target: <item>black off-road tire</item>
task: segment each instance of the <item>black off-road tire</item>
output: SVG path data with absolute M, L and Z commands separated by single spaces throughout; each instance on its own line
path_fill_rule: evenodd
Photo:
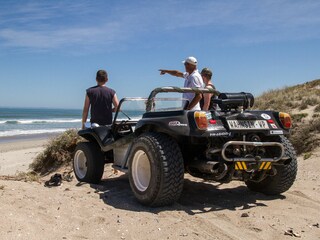
M 73 167 L 75 175 L 78 181 L 82 182 L 93 183 L 99 183 L 102 177 L 104 170 L 104 156 L 99 147 L 96 143 L 90 142 L 79 142 L 76 148 L 73 159 Z
M 156 207 L 161 206 L 170 205 L 179 199 L 183 188 L 184 168 L 183 158 L 178 144 L 171 138 L 165 134 L 157 133 L 144 133 L 135 140 L 132 150 L 129 156 L 129 179 L 131 188 L 138 201 L 144 205 Z
M 285 152 L 285 156 L 291 158 L 290 163 L 286 165 L 282 165 L 274 166 L 277 172 L 275 176 L 269 176 L 260 182 L 246 181 L 246 184 L 249 189 L 254 191 L 263 193 L 269 195 L 277 195 L 282 193 L 288 190 L 293 184 L 296 178 L 297 172 L 297 160 L 296 153 L 290 141 L 284 136 L 280 136 L 280 143 L 284 144 Z

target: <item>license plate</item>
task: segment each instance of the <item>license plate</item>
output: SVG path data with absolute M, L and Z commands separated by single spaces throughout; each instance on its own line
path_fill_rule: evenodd
M 269 129 L 269 127 L 267 121 L 263 120 L 229 120 L 227 121 L 230 129 L 241 129 L 239 130 L 246 129 Z

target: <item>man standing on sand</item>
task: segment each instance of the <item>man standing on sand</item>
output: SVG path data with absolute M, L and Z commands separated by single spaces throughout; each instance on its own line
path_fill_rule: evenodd
M 199 88 L 204 86 L 202 77 L 198 71 L 197 66 L 197 60 L 196 58 L 191 56 L 185 59 L 187 60 L 183 61 L 185 68 L 186 72 L 184 73 L 181 72 L 177 70 L 169 70 L 161 69 L 159 70 L 161 75 L 163 75 L 167 73 L 173 76 L 180 77 L 185 79 L 184 87 L 193 88 Z M 189 99 L 189 103 L 186 109 L 189 110 L 201 110 L 199 102 L 201 100 L 202 96 L 201 94 L 189 93 L 183 93 L 183 98 Z
M 109 88 L 105 85 L 108 80 L 108 76 L 106 70 L 98 70 L 96 75 L 96 79 L 97 85 L 86 90 L 86 95 L 83 109 L 82 120 L 82 129 L 84 129 L 87 119 L 90 106 L 91 106 L 90 112 L 91 118 L 90 120 L 91 124 L 95 123 L 101 125 L 107 125 L 112 123 L 112 112 L 116 111 L 119 104 L 118 97 L 117 99 L 116 93 L 113 89 Z M 112 109 L 112 103 L 114 107 Z

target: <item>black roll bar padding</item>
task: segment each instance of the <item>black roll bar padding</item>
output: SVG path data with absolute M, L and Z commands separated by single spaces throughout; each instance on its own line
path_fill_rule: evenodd
M 224 102 L 226 103 L 225 105 L 228 105 L 228 103 L 232 106 L 238 104 L 238 106 L 243 106 L 244 110 L 254 105 L 254 97 L 251 93 L 241 92 L 239 93 L 220 93 L 218 97 L 218 99 L 222 99 L 224 101 L 220 102 L 223 104 Z M 228 99 L 231 101 L 225 101 L 224 100 Z M 219 106 L 221 107 L 219 108 L 223 108 L 224 106 Z M 228 107 L 226 106 L 224 107 Z M 235 101 L 232 101 L 233 100 Z
M 213 99 L 212 102 L 218 104 L 222 111 L 228 110 L 231 109 L 235 109 L 239 107 L 244 105 L 244 100 L 242 99 Z

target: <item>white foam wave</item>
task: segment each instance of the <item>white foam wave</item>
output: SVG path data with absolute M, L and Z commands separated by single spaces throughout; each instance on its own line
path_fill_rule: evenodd
M 131 117 L 130 121 L 137 121 L 141 120 L 142 117 L 133 117 L 132 119 Z M 130 120 L 128 118 L 117 118 L 117 121 L 129 121 Z
M 43 129 L 39 130 L 12 130 L 0 132 L 0 137 L 5 137 L 23 135 L 34 135 L 38 134 L 53 133 L 58 133 L 66 131 L 68 129 Z
M 27 120 L 21 119 L 9 119 L 11 120 L 6 120 L 0 121 L 0 124 L 39 124 L 44 123 L 42 124 L 49 123 L 72 123 L 81 122 L 81 119 L 31 119 Z

